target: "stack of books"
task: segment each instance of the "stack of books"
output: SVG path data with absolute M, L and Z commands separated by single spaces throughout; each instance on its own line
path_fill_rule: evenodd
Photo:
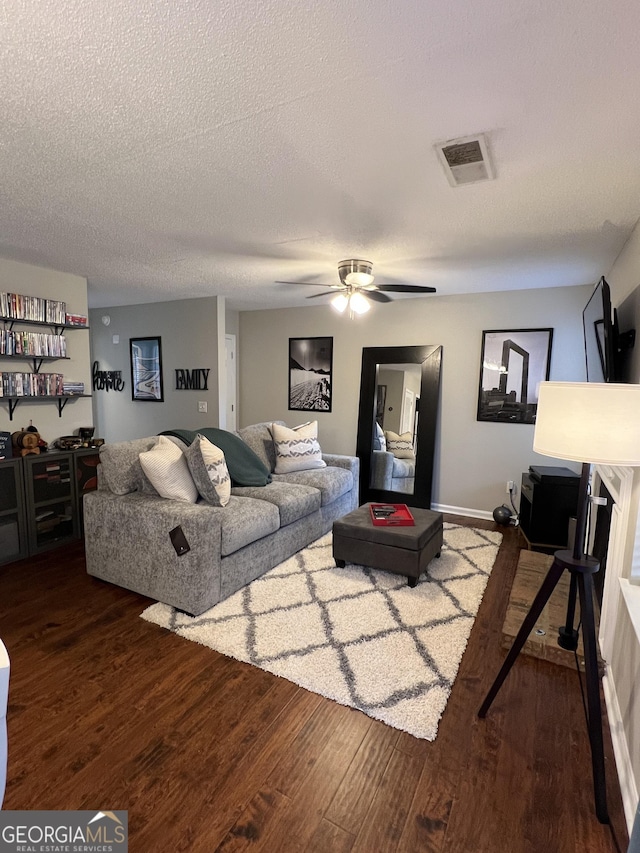
M 87 316 L 79 314 L 74 314 L 66 313 L 66 320 L 65 318 L 66 325 L 75 326 L 88 326 L 88 320 Z
M 83 395 L 85 386 L 83 382 L 76 382 L 69 380 L 64 380 L 62 384 L 62 393 L 65 395 L 72 396 Z

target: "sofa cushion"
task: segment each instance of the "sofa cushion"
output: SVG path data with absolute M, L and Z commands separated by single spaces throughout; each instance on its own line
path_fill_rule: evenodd
M 228 504 L 231 491 L 231 482 L 224 454 L 219 448 L 199 433 L 193 442 L 184 451 L 189 469 L 199 493 L 206 502 L 216 506 L 224 506 Z
M 319 469 L 293 472 L 288 474 L 273 474 L 274 482 L 293 483 L 312 487 L 319 490 L 321 495 L 321 505 L 325 506 L 332 503 L 355 487 L 352 472 L 346 469 L 329 466 L 323 469 Z
M 99 458 L 101 465 L 101 474 L 110 491 L 118 495 L 124 495 L 142 489 L 142 485 L 144 476 L 139 457 L 141 453 L 150 450 L 157 442 L 157 437 L 147 437 L 134 440 L 102 445 L 99 452 Z
M 257 500 L 250 497 L 240 497 L 232 495 L 225 510 L 221 515 L 221 555 L 226 556 L 235 552 L 241 548 L 278 530 L 280 525 L 280 519 L 278 509 L 274 504 L 264 500 Z
M 318 422 L 314 421 L 291 428 L 276 423 L 272 424 L 271 431 L 274 443 L 276 457 L 275 474 L 286 474 L 291 472 L 322 468 L 326 467 L 317 438 Z
M 412 459 L 402 459 L 394 458 L 393 467 L 393 478 L 402 478 L 413 477 L 415 474 L 415 461 Z
M 391 452 L 397 459 L 415 459 L 415 454 L 413 448 L 413 438 L 411 432 L 406 432 L 400 435 L 392 431 L 385 431 L 385 436 L 387 444 L 387 450 Z
M 318 489 L 308 486 L 284 482 L 273 482 L 263 487 L 234 487 L 231 494 L 240 497 L 250 497 L 270 502 L 278 508 L 280 516 L 280 526 L 283 527 L 318 510 L 321 505 L 321 494 Z
M 239 436 L 247 445 L 262 461 L 272 474 L 275 469 L 276 461 L 276 457 L 273 438 L 271 431 L 272 422 L 265 422 L 251 425 L 243 428 L 238 431 Z M 279 425 L 285 426 L 284 421 L 275 421 Z
M 159 495 L 165 498 L 195 503 L 198 498 L 198 492 L 188 467 L 187 461 L 182 450 L 167 438 L 160 436 L 152 449 L 140 453 L 140 462 L 144 473 Z

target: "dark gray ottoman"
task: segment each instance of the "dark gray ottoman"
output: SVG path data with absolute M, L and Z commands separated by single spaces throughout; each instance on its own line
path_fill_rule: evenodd
M 426 569 L 432 558 L 440 556 L 443 540 L 443 518 L 441 513 L 410 507 L 416 526 L 375 526 L 372 522 L 369 505 L 365 504 L 333 523 L 333 555 L 337 566 L 343 568 L 347 562 L 360 564 L 406 576 L 410 587 L 415 587 L 418 578 Z

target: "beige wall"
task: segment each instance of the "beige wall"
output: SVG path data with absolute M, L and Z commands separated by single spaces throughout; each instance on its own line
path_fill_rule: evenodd
M 0 258 L 0 291 L 65 301 L 69 313 L 87 314 L 87 281 L 82 277 Z M 0 401 L 0 431 L 14 432 L 28 426 L 30 421 L 37 427 L 43 439 L 50 444 L 63 435 L 73 435 L 80 426 L 91 426 L 93 422 L 91 399 L 80 399 L 67 402 L 60 418 L 56 403 L 52 401 L 34 403 L 20 402 L 14 414 L 13 421 L 9 419 L 8 403 Z M 65 332 L 69 360 L 44 362 L 41 368 L 42 372 L 60 372 L 69 380 L 84 381 L 86 394 L 91 394 L 90 355 L 89 331 L 74 328 Z M 30 371 L 29 363 L 18 360 L 1 359 L 0 371 Z
M 332 336 L 334 340 L 333 403 L 332 413 L 317 413 L 321 445 L 329 452 L 355 453 L 362 349 L 367 346 L 443 345 L 441 408 L 436 451 L 434 503 L 490 514 L 493 508 L 505 501 L 507 479 L 520 483 L 522 473 L 532 464 L 554 464 L 532 452 L 533 425 L 477 422 L 476 415 L 483 330 L 554 327 L 551 367 L 552 380 L 585 380 L 582 311 L 592 287 L 578 287 L 397 300 L 390 304 L 374 305 L 366 316 L 353 320 L 337 315 L 328 305 L 282 310 L 247 312 L 240 313 L 240 425 L 280 418 L 293 425 L 307 419 L 305 413 L 288 411 L 287 401 L 288 337 Z

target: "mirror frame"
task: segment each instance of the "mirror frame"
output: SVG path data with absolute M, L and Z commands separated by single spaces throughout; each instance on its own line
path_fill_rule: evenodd
M 412 506 L 427 508 L 431 507 L 436 430 L 439 406 L 442 346 L 426 345 L 424 346 L 374 347 L 363 348 L 356 455 L 360 458 L 360 502 L 406 503 Z M 421 386 L 417 438 L 416 470 L 413 493 L 395 492 L 371 488 L 371 458 L 373 443 L 375 416 L 374 410 L 378 365 L 412 363 L 421 364 Z

